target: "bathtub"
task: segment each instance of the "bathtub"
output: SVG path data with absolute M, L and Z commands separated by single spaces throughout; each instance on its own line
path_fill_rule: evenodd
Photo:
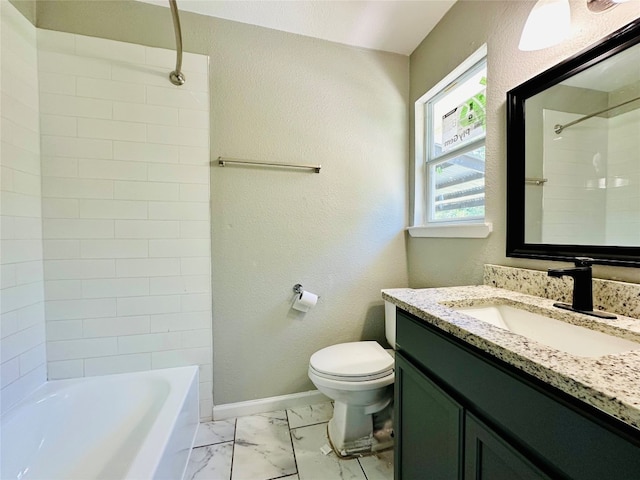
M 48 382 L 3 415 L 1 421 L 0 471 L 2 480 L 63 479 L 67 480 L 114 479 L 142 480 L 153 479 L 182 480 L 198 424 L 198 368 L 194 366 L 125 374 L 110 375 Z

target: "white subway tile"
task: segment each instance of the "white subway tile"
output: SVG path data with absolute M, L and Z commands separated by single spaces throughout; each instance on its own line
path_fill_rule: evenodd
M 145 50 L 146 58 L 145 62 L 149 65 L 165 66 L 167 63 L 171 64 L 175 59 L 175 54 L 170 50 L 151 47 L 146 47 Z M 191 70 L 200 73 L 208 73 L 208 56 L 200 54 L 195 54 L 188 52 L 184 52 L 183 57 L 183 66 L 185 70 Z
M 110 141 L 97 139 L 93 139 L 70 137 L 60 137 L 43 135 L 41 139 L 42 153 L 47 156 L 76 157 L 95 158 L 108 159 L 112 157 L 112 146 Z
M 86 78 L 81 77 L 77 78 L 76 95 L 80 97 L 86 97 L 132 103 L 144 103 L 145 99 L 145 90 L 143 85 L 139 85 L 129 82 L 123 82 L 110 80 Z
M 58 73 L 46 72 L 41 71 L 38 75 L 39 83 L 39 89 L 41 93 L 48 93 L 64 95 L 74 96 L 76 92 L 76 76 Z
M 122 297 L 139 296 L 149 295 L 149 278 L 117 278 L 115 279 L 88 279 L 82 281 L 82 297 L 87 298 Z
M 191 221 L 206 220 L 210 218 L 210 208 L 208 203 L 202 202 L 157 202 L 151 201 L 149 204 L 149 219 L 176 220 L 186 220 Z
M 179 109 L 179 126 L 184 127 L 206 130 L 208 132 L 210 127 L 209 110 L 199 110 Z
M 176 275 L 180 273 L 180 261 L 176 258 L 165 258 L 159 259 L 120 259 L 116 260 L 116 269 L 117 277 L 144 277 L 165 276 Z
M 13 191 L 14 187 L 13 186 L 13 175 L 15 170 L 0 165 L 0 187 L 2 191 Z
M 15 357 L 2 363 L 0 370 L 0 388 L 4 389 L 8 385 L 16 380 L 20 377 L 20 362 L 19 357 Z
M 113 181 L 107 180 L 92 179 L 72 178 L 58 178 L 49 177 L 43 178 L 42 197 L 69 198 L 80 198 L 109 199 L 113 198 Z
M 176 238 L 180 237 L 180 225 L 178 221 L 132 220 L 116 220 L 115 225 L 115 238 L 144 238 L 148 239 L 171 238 Z
M 71 340 L 83 338 L 83 324 L 82 320 L 62 320 L 64 321 L 47 322 L 47 341 L 52 341 Z
M 203 239 L 210 239 L 210 221 L 180 221 L 180 238 Z
M 131 335 L 118 337 L 118 350 L 120 354 L 140 353 L 147 352 L 153 352 L 176 349 L 181 347 L 181 333 L 173 332 L 168 333 L 158 333 L 138 335 Z
M 69 177 L 73 178 L 78 176 L 78 160 L 74 158 L 62 157 L 54 157 L 42 156 L 42 176 L 47 177 Z M 43 180 L 44 183 L 47 180 Z
M 16 280 L 16 264 L 7 264 L 5 265 L 0 265 L 0 288 L 5 289 L 5 288 L 14 287 L 17 285 Z
M 191 257 L 187 258 L 180 258 L 181 268 L 181 273 L 184 275 L 210 275 L 211 269 L 211 257 Z
M 37 174 L 41 171 L 40 162 L 40 149 L 36 147 L 25 149 L 14 146 L 8 143 L 2 142 L 2 165 L 5 167 L 32 173 Z
M 29 195 L 36 196 L 41 196 L 41 186 L 40 175 L 36 175 L 29 173 L 17 171 L 13 171 L 13 177 L 12 181 L 13 185 L 13 192 Z
M 72 54 L 75 53 L 75 35 L 64 32 L 52 31 L 54 30 L 37 29 L 37 43 L 38 51 L 48 51 Z
M 149 240 L 149 257 L 206 257 L 210 256 L 210 242 L 205 239 L 181 239 L 177 240 L 169 239 L 161 239 L 157 240 Z
M 150 370 L 151 368 L 151 355 L 147 353 L 138 354 L 118 355 L 107 357 L 85 359 L 85 375 L 90 376 L 114 374 L 127 373 Z
M 106 240 L 102 239 L 100 240 L 81 240 L 80 250 L 81 252 L 81 258 L 143 258 L 148 256 L 148 241 L 136 239 L 110 239 Z
M 117 312 L 118 316 L 138 315 L 142 315 L 166 313 L 171 313 L 180 311 L 180 296 L 147 296 L 143 297 L 117 298 Z
M 113 258 L 108 260 L 44 260 L 45 274 L 45 280 L 89 279 L 90 278 L 107 278 L 114 277 L 116 272 L 116 262 Z
M 100 38 L 80 35 L 76 35 L 76 53 L 82 56 L 92 58 L 99 58 L 114 61 L 118 63 L 133 63 L 134 67 L 145 62 L 145 46 Z
M 44 325 L 44 320 L 45 316 L 44 311 L 44 301 L 40 301 L 39 297 L 33 299 L 32 303 L 24 307 L 17 311 L 18 315 L 18 328 L 21 329 L 29 328 L 33 326 Z
M 15 333 L 19 330 L 18 321 L 18 311 L 12 311 L 10 312 L 1 312 L 0 317 L 0 338 L 4 338 Z
M 82 298 L 82 284 L 80 280 L 51 280 L 45 282 L 45 296 L 46 300 L 61 300 L 78 299 Z
M 189 293 L 206 293 L 210 291 L 210 277 L 205 275 L 182 275 L 170 277 L 160 277 L 150 278 L 150 295 L 188 294 Z
M 147 137 L 146 126 L 139 123 L 125 122 L 113 120 L 109 120 L 85 118 L 78 118 L 78 136 L 88 138 L 140 142 L 145 142 Z
M 112 118 L 112 102 L 106 100 L 48 93 L 43 92 L 40 96 L 40 110 L 41 114 L 45 114 L 62 115 L 76 117 L 95 118 L 108 119 Z
M 15 238 L 15 221 L 14 223 L 16 217 L 2 214 L 0 217 L 0 239 L 11 239 Z
M 42 135 L 62 136 L 67 137 L 76 137 L 78 132 L 77 125 L 77 118 L 75 117 L 49 114 L 40 114 L 40 131 Z
M 27 262 L 23 262 L 16 265 L 16 281 L 17 285 L 31 284 L 37 282 L 42 282 L 44 277 L 42 258 L 36 259 L 38 260 Z
M 209 167 L 211 162 L 209 147 L 202 147 L 180 146 L 179 149 L 179 163 L 184 164 L 199 165 Z
M 4 313 L 24 308 L 36 303 L 44 300 L 43 284 L 39 282 L 29 284 L 19 285 L 2 289 L 0 294 L 2 313 Z
M 195 92 L 184 90 L 178 90 L 177 88 L 163 87 L 147 86 L 147 103 L 153 105 L 157 105 L 198 110 L 209 110 L 209 98 L 207 93 Z
M 0 240 L 0 247 L 2 251 L 2 257 L 0 260 L 1 264 L 24 262 L 37 260 L 42 258 L 42 249 L 41 242 L 37 239 L 33 240 L 25 239 Z
M 2 206 L 2 215 L 37 217 L 41 216 L 41 209 L 40 200 L 37 196 L 27 195 L 12 192 L 2 191 L 0 194 L 0 203 Z
M 3 363 L 15 357 L 17 357 L 24 352 L 39 345 L 45 341 L 45 331 L 44 322 L 19 331 L 2 339 L 2 348 L 0 352 L 0 362 Z
M 181 296 L 181 312 L 211 312 L 211 296 L 207 292 L 202 294 L 187 294 Z
M 145 163 L 116 161 L 112 160 L 79 160 L 79 175 L 84 178 L 95 178 L 121 180 L 146 180 L 147 176 L 147 167 Z
M 20 355 L 19 359 L 20 363 L 20 373 L 22 377 L 31 371 L 41 366 L 46 364 L 46 354 L 45 341 Z
M 180 193 L 179 197 L 181 201 L 196 202 L 209 202 L 210 198 L 208 182 L 207 184 L 195 184 L 191 183 L 189 184 L 180 184 Z
M 77 259 L 80 255 L 80 241 L 71 239 L 67 240 L 52 240 L 43 240 L 43 250 L 44 258 L 48 260 L 61 259 Z
M 112 77 L 116 79 L 126 77 L 129 82 L 141 85 L 145 85 L 166 86 L 168 81 L 168 74 L 170 70 L 168 69 L 167 65 L 171 65 L 171 61 L 169 64 L 165 63 L 164 65 L 154 66 L 147 65 L 141 68 L 132 69 L 130 65 L 114 63 L 112 65 Z
M 147 219 L 147 203 L 143 201 L 107 200 L 82 200 L 80 203 L 80 218 L 91 218 L 130 219 Z
M 0 91 L 0 100 L 2 103 L 2 109 L 3 117 L 9 119 L 17 125 L 33 132 L 38 133 L 39 124 L 40 118 L 37 109 L 33 109 L 3 91 Z
M 212 343 L 212 333 L 210 328 L 205 328 L 205 329 L 186 331 L 181 332 L 181 336 L 182 348 L 190 348 L 207 347 L 211 347 Z
M 89 319 L 85 319 L 83 324 L 85 338 L 98 337 L 115 337 L 119 336 L 144 334 L 150 332 L 150 325 L 149 316 L 126 316 L 122 317 L 103 318 Z
M 150 332 L 156 332 L 183 331 L 192 330 L 211 329 L 211 316 L 210 312 L 183 312 L 179 313 L 152 315 L 150 318 Z
M 0 133 L 2 142 L 23 149 L 35 152 L 38 152 L 39 143 L 38 140 L 39 136 L 38 132 L 23 127 L 13 122 L 6 117 L 2 117 L 1 122 L 2 131 Z
M 43 202 L 42 209 L 42 217 L 50 219 L 59 218 L 65 218 L 70 219 L 79 217 L 79 203 L 77 199 L 48 198 Z
M 13 238 L 25 240 L 25 239 L 36 240 L 42 239 L 42 224 L 40 219 L 36 217 L 17 217 L 14 219 L 13 230 Z
M 155 369 L 177 367 L 195 365 L 204 365 L 212 363 L 212 352 L 210 347 L 203 347 L 197 348 L 171 350 L 152 353 L 152 368 Z
M 173 163 L 177 164 L 179 161 L 179 147 L 172 145 L 163 145 L 159 144 L 113 141 L 114 153 L 113 158 L 117 160 L 135 161 L 157 163 Z
M 45 306 L 47 321 L 66 320 L 89 318 L 111 317 L 116 315 L 116 299 L 111 298 L 105 299 L 91 299 L 57 300 L 47 301 Z
M 179 199 L 179 185 L 171 183 L 141 182 L 121 181 L 116 181 L 114 196 L 116 199 L 139 200 L 162 200 L 167 201 Z
M 147 125 L 147 137 L 149 142 L 153 143 L 175 145 L 182 145 L 200 147 L 207 147 L 209 144 L 209 130 L 201 130 L 183 127 L 179 127 L 156 125 Z
M 49 361 L 47 365 L 48 376 L 50 380 L 84 377 L 84 363 L 82 359 L 77 360 Z
M 117 338 L 99 338 L 95 339 L 91 338 L 89 339 L 83 339 L 47 342 L 47 353 L 49 362 L 64 360 L 83 359 L 117 354 Z
M 213 400 L 199 400 L 199 408 L 200 422 L 210 422 L 213 418 Z
M 109 62 L 99 59 L 93 59 L 70 54 L 63 53 L 42 51 L 38 55 L 38 67 L 41 72 L 63 73 L 69 75 L 109 79 L 111 75 L 111 66 Z
M 45 239 L 80 239 L 103 238 L 114 238 L 114 220 L 92 219 L 63 219 L 43 219 L 43 235 Z
M 113 106 L 113 118 L 116 120 L 125 120 L 131 122 L 138 122 L 148 124 L 153 124 L 174 126 L 178 126 L 179 120 L 179 110 L 175 108 L 140 104 L 124 103 L 116 102 Z M 144 96 L 144 87 L 140 86 L 143 90 Z

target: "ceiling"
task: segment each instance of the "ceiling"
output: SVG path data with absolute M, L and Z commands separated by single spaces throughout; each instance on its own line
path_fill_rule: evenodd
M 364 48 L 409 55 L 440 20 L 457 0 L 381 0 L 373 1 L 329 0 L 177 0 L 179 10 L 193 12 L 201 14 L 303 35 Z M 137 0 L 145 2 L 168 7 L 168 0 Z

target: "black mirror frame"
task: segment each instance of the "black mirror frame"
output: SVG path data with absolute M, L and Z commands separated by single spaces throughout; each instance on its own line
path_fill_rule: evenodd
M 525 197 L 525 100 L 554 85 L 640 42 L 640 19 L 637 19 L 579 53 L 565 60 L 507 92 L 507 197 L 506 214 L 507 224 L 506 253 L 507 257 L 514 257 L 562 261 L 571 261 L 577 256 L 593 258 L 595 264 L 602 264 L 633 267 L 640 267 L 640 247 L 616 246 L 533 244 L 525 243 L 524 201 Z

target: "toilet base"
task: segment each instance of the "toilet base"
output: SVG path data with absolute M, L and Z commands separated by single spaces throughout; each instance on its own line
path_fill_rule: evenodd
M 392 407 L 390 398 L 385 403 L 367 407 L 348 405 L 341 402 L 335 402 L 333 417 L 328 424 L 328 435 L 331 446 L 338 456 L 345 458 L 355 456 L 360 456 L 388 449 L 393 447 Z

